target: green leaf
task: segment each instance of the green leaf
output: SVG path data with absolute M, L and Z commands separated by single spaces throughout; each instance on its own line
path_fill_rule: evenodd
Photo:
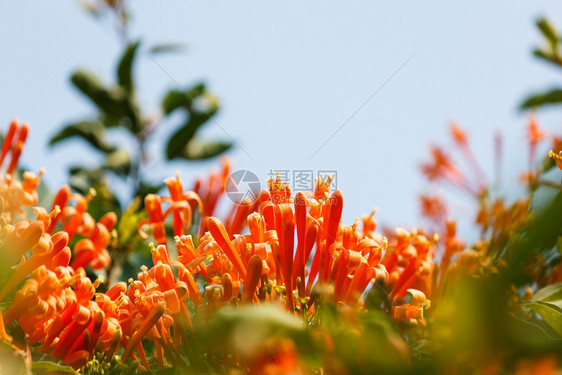
M 77 71 L 72 75 L 71 80 L 74 85 L 109 117 L 115 119 L 119 119 L 129 114 L 130 107 L 124 90 L 120 87 L 110 90 L 103 85 L 97 77 L 90 73 L 83 71 Z
M 545 287 L 539 290 L 535 293 L 531 299 L 533 301 L 540 301 L 547 302 L 558 301 L 556 300 L 562 301 L 562 283 L 555 283 L 557 284 L 552 284 Z
M 544 93 L 531 96 L 524 101 L 520 106 L 521 109 L 529 109 L 535 107 L 539 107 L 545 105 L 562 103 L 562 89 L 553 89 Z
M 142 204 L 142 199 L 137 196 L 125 210 L 122 215 L 117 226 L 119 241 L 122 243 L 127 243 L 131 241 L 134 237 L 138 236 L 137 225 L 140 220 L 146 216 L 143 210 L 141 210 Z
M 126 92 L 131 93 L 134 89 L 134 85 L 132 75 L 132 68 L 135 56 L 141 41 L 137 41 L 129 44 L 126 49 L 120 60 L 118 67 L 117 74 L 117 80 L 119 84 Z
M 126 150 L 122 149 L 116 149 L 106 156 L 104 168 L 112 171 L 120 175 L 124 175 L 125 176 L 129 174 L 131 167 L 131 159 L 129 154 Z
M 186 124 L 173 134 L 168 141 L 166 152 L 168 160 L 178 157 L 184 157 L 185 149 L 194 136 L 197 131 L 216 111 L 208 113 L 196 112 L 191 113 Z
M 185 45 L 181 44 L 176 44 L 173 43 L 169 44 L 160 44 L 152 46 L 149 50 L 150 55 L 155 55 L 163 53 L 178 52 L 183 52 L 185 49 Z
M 226 151 L 232 147 L 232 143 L 216 141 L 203 142 L 193 139 L 187 145 L 179 157 L 189 160 L 201 160 L 211 158 L 219 155 Z
M 206 89 L 204 83 L 199 83 L 188 89 L 183 91 L 179 90 L 170 90 L 166 95 L 163 101 L 162 106 L 163 112 L 167 115 L 175 110 L 179 108 L 185 108 L 191 111 L 192 104 L 194 100 L 204 94 Z
M 546 172 L 552 169 L 552 168 L 556 167 L 556 163 L 555 160 L 547 156 L 545 156 L 542 160 L 541 164 L 541 168 L 543 172 Z
M 68 125 L 62 129 L 50 139 L 49 144 L 51 146 L 74 137 L 78 137 L 83 139 L 98 150 L 105 152 L 110 152 L 115 149 L 112 145 L 108 144 L 105 139 L 105 128 L 103 124 L 99 122 L 89 121 L 84 121 L 74 124 Z
M 32 363 L 32 368 L 33 374 L 40 374 L 44 372 L 52 372 L 61 373 L 76 374 L 76 371 L 71 367 L 67 365 L 60 364 L 50 361 L 36 361 Z
M 562 308 L 561 308 L 555 304 L 546 302 L 538 301 L 529 301 L 524 303 L 525 306 L 530 308 L 543 318 L 559 335 L 562 335 Z
M 181 91 L 171 90 L 165 97 L 162 104 L 162 108 L 165 115 L 167 115 L 172 112 L 178 108 L 183 107 L 187 108 L 191 102 L 186 93 Z
M 430 356 L 433 352 L 431 340 L 423 339 L 418 341 L 412 346 L 412 349 L 420 354 L 427 355 L 425 356 Z
M 26 353 L 4 340 L 0 340 L 0 360 L 1 370 L 3 374 L 29 374 L 26 362 Z
M 556 30 L 552 24 L 548 22 L 545 18 L 541 18 L 537 20 L 536 24 L 542 33 L 549 43 L 552 50 L 555 51 L 559 38 Z

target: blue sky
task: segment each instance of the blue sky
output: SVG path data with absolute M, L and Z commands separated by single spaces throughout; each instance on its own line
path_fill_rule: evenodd
M 156 57 L 159 63 L 174 80 L 187 85 L 203 79 L 222 104 L 217 121 L 252 157 L 235 148 L 229 154 L 236 169 L 248 169 L 263 178 L 272 170 L 336 170 L 345 201 L 344 218 L 348 221 L 379 206 L 378 218 L 389 224 L 410 226 L 419 221 L 417 195 L 429 189 L 419 172 L 419 164 L 427 158 L 429 143 L 447 141 L 447 124 L 453 118 L 468 128 L 475 151 L 488 172 L 492 174 L 493 134 L 499 128 L 505 135 L 506 164 L 502 178 L 507 189 L 514 185 L 527 156 L 523 141 L 525 117 L 515 108 L 526 94 L 560 83 L 562 74 L 531 57 L 531 49 L 542 41 L 533 23 L 542 14 L 562 26 L 562 3 L 555 1 L 390 2 L 386 1 L 232 2 L 224 1 L 202 2 L 181 1 L 155 2 L 145 0 L 132 2 L 131 36 L 142 38 L 145 47 L 162 42 L 186 43 L 186 53 Z M 72 69 L 88 68 L 107 81 L 113 80 L 113 68 L 121 47 L 113 28 L 90 17 L 73 1 L 43 2 L 19 1 L 0 4 L 0 48 L 3 56 L 0 71 L 0 125 L 3 130 L 14 116 L 31 123 L 32 130 L 23 160 L 28 167 L 47 169 L 46 182 L 54 187 L 67 181 L 67 166 L 78 163 L 94 163 L 96 159 L 84 143 L 77 142 L 49 150 L 47 140 L 62 124 L 91 115 L 93 108 L 71 87 L 68 78 Z M 142 101 L 147 112 L 157 112 L 164 92 L 176 85 L 146 54 L 135 71 Z M 151 148 L 154 160 L 146 172 L 156 181 L 179 170 L 187 182 L 216 164 L 216 160 L 195 165 L 176 161 L 165 167 L 159 144 L 174 130 L 175 123 L 166 123 L 159 128 Z M 411 56 L 411 60 L 334 136 L 309 160 L 310 156 Z M 550 130 L 560 129 L 561 113 L 553 110 L 539 113 L 540 122 Z M 204 137 L 230 139 L 213 122 L 203 132 Z M 452 215 L 462 219 L 471 218 L 461 200 Z

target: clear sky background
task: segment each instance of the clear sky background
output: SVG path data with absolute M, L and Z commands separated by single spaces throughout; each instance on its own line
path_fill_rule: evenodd
M 344 218 L 348 222 L 378 205 L 380 220 L 389 224 L 410 226 L 419 221 L 418 194 L 430 189 L 419 172 L 419 164 L 428 157 L 429 143 L 447 141 L 447 123 L 454 119 L 468 128 L 474 148 L 489 175 L 493 173 L 493 133 L 499 129 L 504 133 L 506 162 L 502 177 L 505 188 L 511 191 L 527 159 L 524 137 L 525 115 L 517 112 L 517 105 L 527 94 L 561 83 L 559 71 L 533 58 L 530 51 L 542 41 L 533 20 L 544 14 L 562 28 L 562 4 L 558 1 L 424 1 L 408 2 L 374 1 L 286 1 L 282 2 L 246 1 L 161 1 L 131 0 L 131 36 L 143 38 L 145 47 L 162 42 L 186 43 L 186 53 L 157 56 L 158 63 L 177 81 L 187 86 L 203 79 L 222 104 L 216 121 L 251 155 L 252 159 L 238 148 L 228 152 L 236 169 L 249 169 L 265 180 L 270 169 L 337 169 L 339 187 L 345 194 Z M 79 140 L 51 150 L 46 142 L 62 124 L 92 115 L 93 107 L 71 87 L 68 77 L 75 68 L 88 68 L 107 81 L 113 80 L 113 69 L 122 47 L 111 25 L 97 22 L 74 2 L 68 1 L 3 1 L 0 6 L 0 125 L 3 130 L 14 116 L 31 123 L 32 130 L 23 160 L 31 169 L 47 168 L 46 182 L 56 188 L 67 181 L 67 166 L 79 163 L 95 163 L 95 153 Z M 144 108 L 156 112 L 166 90 L 176 85 L 145 53 L 135 73 Z M 217 160 L 196 164 L 174 162 L 165 167 L 160 146 L 177 124 L 163 123 L 150 149 L 155 159 L 147 172 L 155 181 L 180 170 L 186 182 L 206 172 Z M 413 58 L 310 160 L 312 154 L 409 58 Z M 562 113 L 556 110 L 540 112 L 539 120 L 548 130 L 560 129 Z M 230 139 L 212 122 L 203 132 L 205 137 Z M 472 219 L 461 198 L 454 206 L 453 217 Z

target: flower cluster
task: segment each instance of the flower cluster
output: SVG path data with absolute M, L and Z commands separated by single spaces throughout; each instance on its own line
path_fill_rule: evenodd
M 312 324 L 326 305 L 334 306 L 343 311 L 361 311 L 367 308 L 366 295 L 374 290 L 383 297 L 379 306 L 398 325 L 423 335 L 427 324 L 425 311 L 439 304 L 457 279 L 493 274 L 507 266 L 499 254 L 504 251 L 510 228 L 523 228 L 528 221 L 528 199 L 506 206 L 500 200 L 488 202 L 488 185 L 468 146 L 465 133 L 457 125 L 452 128 L 453 139 L 472 166 L 476 179 L 467 178 L 440 148 L 433 148 L 434 160 L 422 168 L 431 180 L 443 179 L 474 195 L 482 204 L 477 220 L 492 239 L 486 244 L 479 242 L 469 249 L 457 235 L 455 221 L 444 221 L 446 208 L 434 198 L 424 198 L 426 213 L 444 226 L 441 235 L 400 228 L 379 233 L 373 212 L 350 225 L 342 224 L 343 196 L 341 191 L 330 192 L 330 181 L 318 180 L 313 193 L 291 195 L 290 187 L 273 178 L 255 200 L 233 205 L 224 222 L 214 216 L 230 170 L 228 162 L 224 159 L 222 170 L 196 182 L 193 191 L 185 191 L 180 175 L 164 180 L 169 193 L 163 195 L 149 194 L 143 199 L 147 218 L 138 222 L 138 233 L 145 238 L 152 236 L 155 243 L 149 243 L 153 264 L 141 267 L 136 278 L 119 282 L 102 292 L 103 279 L 88 278 L 86 269 L 102 270 L 112 262 L 108 251 L 118 219 L 114 213 L 106 213 L 96 221 L 87 211 L 95 191 L 85 196 L 74 193 L 66 186 L 57 191 L 50 210 L 35 206 L 32 215 L 27 208 L 37 205 L 40 174 L 24 173 L 21 180 L 14 174 L 29 128 L 14 120 L 3 140 L 0 164 L 11 154 L 9 165 L 0 177 L 2 275 L 0 301 L 10 300 L 8 307 L 0 316 L 0 339 L 19 345 L 31 346 L 78 369 L 101 358 L 108 363 L 118 354 L 124 363 L 132 359 L 144 371 L 156 366 L 187 368 L 201 351 L 196 339 L 198 324 L 205 324 L 209 317 L 227 307 L 242 309 L 259 305 L 278 305 L 289 315 Z M 265 354 L 249 356 L 240 347 L 226 357 L 238 367 L 254 373 L 301 371 L 301 364 L 293 341 L 277 337 L 263 348 Z M 25 335 L 25 344 L 12 339 L 6 328 L 16 321 Z M 333 352 L 335 337 L 320 332 L 318 336 L 328 354 Z M 513 285 L 512 300 L 515 305 L 530 298 L 532 290 L 526 289 L 523 297 Z M 531 146 L 533 153 L 541 133 L 533 121 Z M 556 271 L 547 282 L 542 274 L 535 279 L 539 286 L 560 279 Z M 394 346 L 399 349 L 405 344 L 400 337 L 393 337 Z M 326 369 L 340 367 L 327 358 Z M 552 152 L 548 155 L 560 163 L 559 155 Z M 204 356 L 220 356 L 212 350 Z M 516 313 L 530 313 L 519 308 Z

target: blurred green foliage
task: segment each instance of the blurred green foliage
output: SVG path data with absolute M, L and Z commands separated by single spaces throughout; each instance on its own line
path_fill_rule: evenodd
M 53 135 L 49 142 L 49 146 L 58 146 L 67 141 L 80 140 L 88 144 L 94 152 L 101 156 L 101 162 L 97 165 L 74 165 L 70 167 L 70 188 L 86 196 L 94 188 L 89 212 L 96 220 L 109 211 L 116 212 L 120 218 L 117 230 L 118 237 L 110 248 L 113 262 L 109 270 L 110 281 L 114 281 L 111 274 L 124 267 L 129 270 L 124 276 L 132 276 L 147 256 L 129 265 L 131 255 L 137 250 L 148 254 L 142 240 L 137 233 L 136 227 L 139 220 L 143 218 L 144 197 L 148 194 L 157 192 L 164 187 L 164 182 L 151 180 L 147 166 L 155 157 L 148 152 L 148 142 L 158 142 L 154 135 L 157 128 L 163 126 L 170 127 L 172 133 L 165 143 L 165 160 L 176 159 L 194 161 L 212 158 L 228 150 L 233 143 L 216 140 L 203 140 L 197 137 L 200 130 L 211 122 L 219 109 L 218 102 L 208 91 L 204 83 L 197 83 L 190 87 L 170 89 L 164 96 L 157 115 L 149 115 L 140 106 L 135 74 L 135 66 L 143 53 L 141 41 L 129 41 L 127 28 L 130 17 L 125 0 L 97 1 L 83 4 L 89 12 L 99 18 L 106 14 L 112 15 L 117 22 L 118 28 L 124 47 L 115 69 L 115 84 L 108 84 L 88 71 L 78 70 L 71 74 L 71 83 L 96 109 L 95 115 L 65 125 Z M 147 52 L 153 60 L 157 53 L 180 51 L 182 46 L 175 44 L 164 44 L 151 47 Z M 183 115 L 180 123 L 173 123 L 178 116 L 171 117 L 172 113 L 181 111 Z M 115 194 L 115 180 L 121 180 L 120 194 Z M 128 138 L 119 143 L 115 141 L 117 132 Z
M 560 67 L 562 67 L 562 56 L 560 48 L 562 42 L 562 38 L 554 26 L 545 18 L 541 18 L 536 21 L 537 26 L 544 38 L 544 46 L 533 51 L 534 56 L 550 64 Z M 556 87 L 557 88 L 552 88 L 544 92 L 531 95 L 520 104 L 520 109 L 529 109 L 541 107 L 547 105 L 562 104 L 562 88 Z

